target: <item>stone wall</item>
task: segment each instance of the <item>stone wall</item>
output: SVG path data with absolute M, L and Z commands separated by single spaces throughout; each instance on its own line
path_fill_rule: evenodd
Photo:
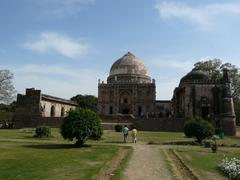
M 74 101 L 66 100 L 61 98 L 55 97 L 49 95 L 41 94 L 41 90 L 36 90 L 33 88 L 29 89 L 26 89 L 26 93 L 25 95 L 19 94 L 17 96 L 17 103 L 16 111 L 14 117 L 14 124 L 16 128 L 31 127 L 35 127 L 38 125 L 49 125 L 55 127 L 59 127 L 61 123 L 62 118 L 65 116 L 70 109 L 74 109 L 77 107 L 77 103 L 73 102 Z
M 132 125 L 136 126 L 137 129 L 143 131 L 166 131 L 181 132 L 183 131 L 184 123 L 184 119 L 182 118 L 148 118 L 150 119 L 142 118 L 137 118 L 135 119 L 129 116 L 102 116 L 103 126 L 104 129 L 110 130 L 114 130 L 114 126 L 117 124 L 127 125 L 130 129 L 132 126 Z
M 14 121 L 14 127 L 17 128 L 21 128 L 30 127 L 34 128 L 40 125 L 44 125 L 52 127 L 61 127 L 62 121 L 63 123 L 63 118 L 61 117 L 41 117 L 25 116 L 21 116 L 22 119 L 18 119 L 15 123 Z

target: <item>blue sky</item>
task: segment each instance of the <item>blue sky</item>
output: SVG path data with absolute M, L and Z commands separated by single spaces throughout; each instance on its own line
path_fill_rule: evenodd
M 157 99 L 171 99 L 174 88 L 178 85 L 180 78 L 188 72 L 196 61 L 217 58 L 240 66 L 240 1 L 206 0 L 199 1 L 189 0 L 167 0 L 163 1 L 158 0 L 47 0 L 0 0 L 0 69 L 9 69 L 15 74 L 14 84 L 18 93 L 24 93 L 26 87 L 33 87 L 41 89 L 44 93 L 65 98 L 69 98 L 77 94 L 90 94 L 97 95 L 97 82 L 99 78 L 106 81 L 111 65 L 126 52 L 130 51 L 145 62 L 152 78 L 156 79 L 157 91 Z

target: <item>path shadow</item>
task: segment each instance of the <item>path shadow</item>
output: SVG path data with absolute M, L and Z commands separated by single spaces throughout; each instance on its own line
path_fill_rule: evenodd
M 187 140 L 183 141 L 176 141 L 164 142 L 160 144 L 167 145 L 201 145 L 201 144 L 195 141 L 190 141 Z
M 33 144 L 31 145 L 24 145 L 24 147 L 38 149 L 50 149 L 48 150 L 53 149 L 74 149 L 87 148 L 92 146 L 90 145 L 84 145 L 81 147 L 79 147 L 74 144 Z
M 110 143 L 123 144 L 127 144 L 122 141 L 104 141 L 104 143 Z

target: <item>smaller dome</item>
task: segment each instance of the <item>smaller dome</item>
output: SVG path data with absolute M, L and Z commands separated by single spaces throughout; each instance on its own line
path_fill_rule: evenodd
M 180 83 L 188 82 L 192 82 L 197 81 L 206 80 L 206 81 L 210 79 L 209 76 L 209 74 L 208 73 L 196 68 L 194 68 L 194 70 L 193 68 L 191 72 L 190 72 L 181 79 Z

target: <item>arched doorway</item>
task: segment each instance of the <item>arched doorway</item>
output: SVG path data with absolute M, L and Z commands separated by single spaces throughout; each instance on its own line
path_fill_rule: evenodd
M 124 108 L 122 111 L 122 114 L 129 114 L 129 109 L 128 108 Z
M 54 117 L 55 115 L 55 106 L 52 105 L 51 108 L 51 112 L 50 113 L 51 117 Z
M 132 98 L 131 94 L 132 95 L 131 91 L 123 91 L 120 93 L 119 106 L 119 113 L 127 115 L 125 114 L 131 114 L 132 112 Z
M 63 106 L 61 109 L 61 117 L 64 117 L 65 115 L 65 110 Z

